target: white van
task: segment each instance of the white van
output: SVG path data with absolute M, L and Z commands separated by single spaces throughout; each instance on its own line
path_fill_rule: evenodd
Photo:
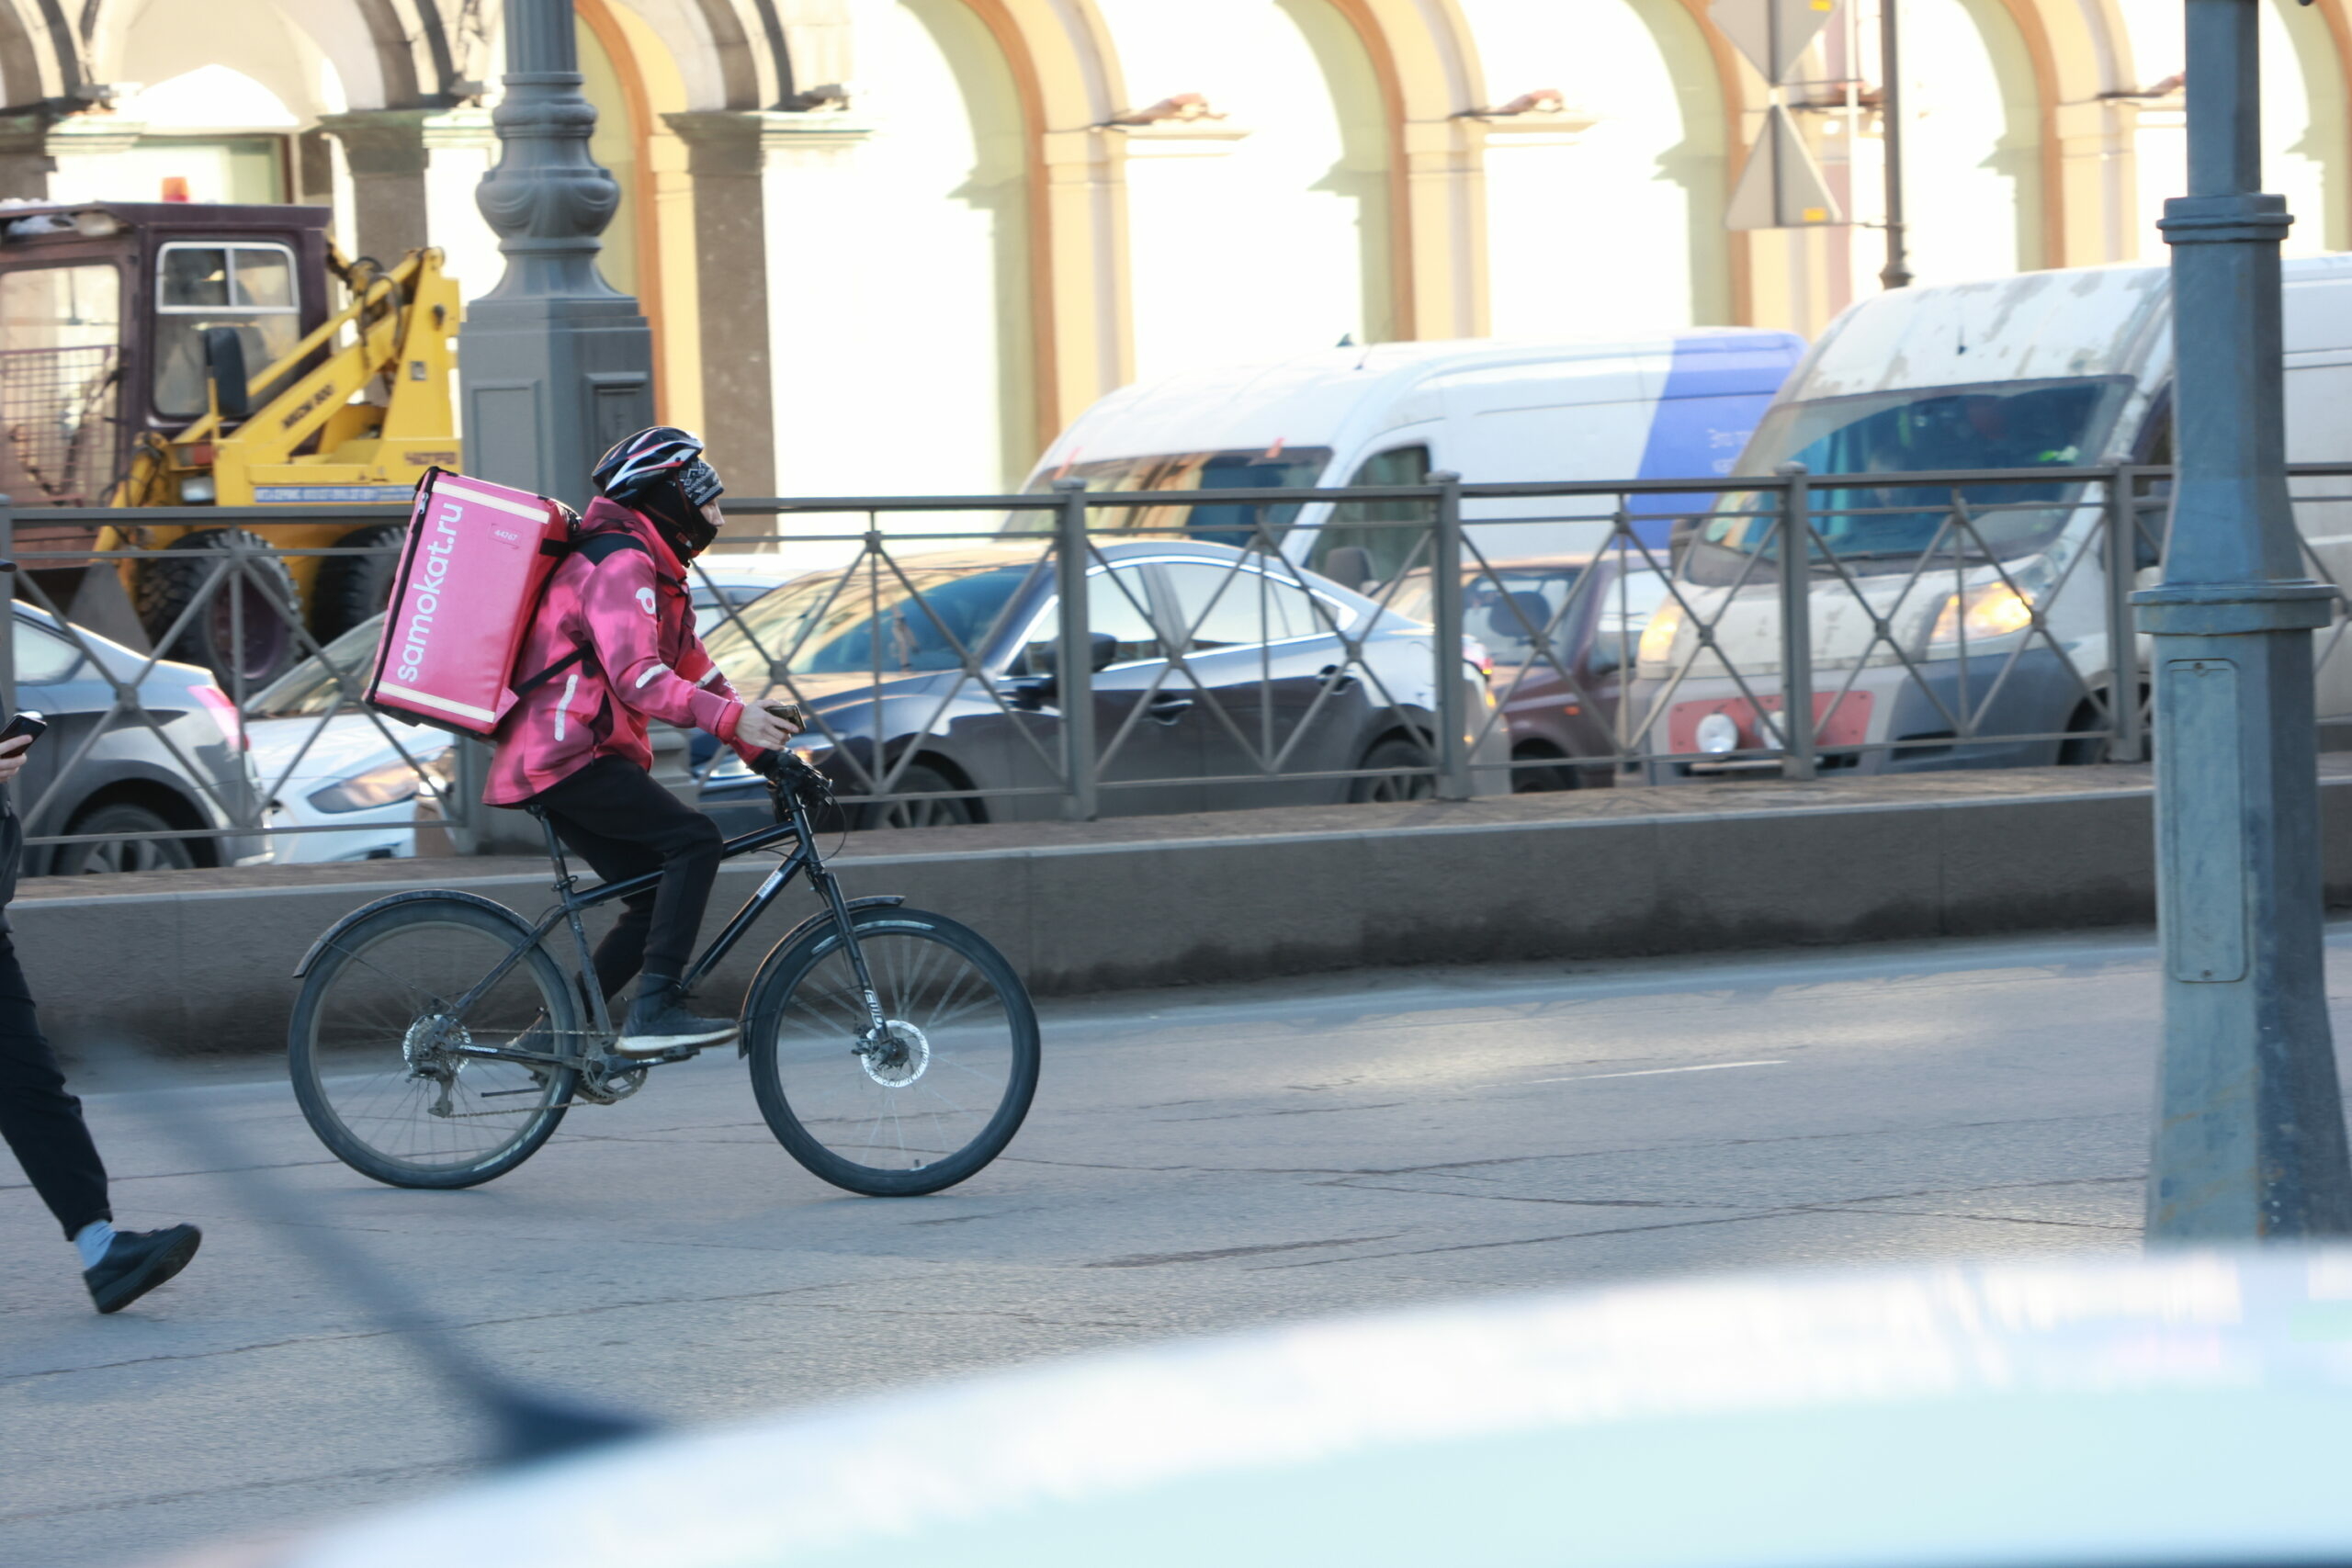
M 2099 761 L 2104 744 L 2060 737 L 2101 728 L 2115 667 L 2109 640 L 2101 485 L 2052 484 L 1965 486 L 1974 536 L 1951 529 L 1951 490 L 1896 483 L 1811 490 L 1818 551 L 1809 604 L 1821 764 L 1871 773 Z M 1854 305 L 1831 324 L 1757 428 L 1735 471 L 1760 477 L 1791 461 L 1825 475 L 2171 463 L 2172 343 L 2168 268 L 2137 265 L 2037 272 L 1996 280 L 1889 292 Z M 1776 759 L 1741 755 L 1776 746 L 1781 625 L 1772 497 L 1726 497 L 1680 548 L 1674 573 L 1690 614 L 1670 601 L 1649 619 L 1640 648 L 1635 711 L 1653 713 L 1645 750 L 1686 759 L 1653 768 L 1654 778 L 1780 766 Z M 2286 434 L 2290 462 L 2352 461 L 2352 255 L 2285 263 Z M 2295 516 L 2320 570 L 2340 584 L 2352 581 L 2352 505 L 2301 500 Z M 2352 640 L 2319 637 L 2319 717 L 2352 718 Z M 2160 507 L 2143 514 L 2133 587 L 2156 582 L 2164 521 Z M 2147 639 L 2140 638 L 2131 698 L 2144 703 Z M 2300 493 L 2344 493 L 2344 480 L 2297 481 Z M 1699 649 L 1694 617 L 1714 626 L 1715 649 Z M 2049 636 L 2031 630 L 2032 610 L 2041 612 Z
M 1469 483 L 1703 477 L 1725 472 L 1804 347 L 1794 334 L 1760 329 L 1706 329 L 1619 341 L 1413 342 L 1327 350 L 1267 364 L 1189 372 L 1123 389 L 1097 401 L 1052 443 L 1027 483 L 1033 492 L 1065 476 L 1082 478 L 1090 490 L 1191 490 L 1421 483 L 1430 471 L 1455 470 Z M 1270 519 L 1289 558 L 1358 588 L 1395 576 L 1422 536 L 1417 529 L 1351 527 L 1351 524 L 1426 516 L 1425 504 L 1277 506 Z M 1465 502 L 1468 533 L 1491 558 L 1590 551 L 1607 537 L 1608 523 L 1528 524 L 1478 530 L 1479 519 L 1610 513 L 1613 499 L 1595 496 L 1566 508 L 1559 500 Z M 1095 514 L 1110 527 L 1177 528 L 1195 537 L 1243 545 L 1257 526 L 1256 508 L 1170 502 Z M 1663 546 L 1672 510 L 1704 511 L 1710 497 L 1645 498 L 1643 509 L 1662 514 L 1646 530 Z M 1008 526 L 1031 532 L 1049 525 L 1044 513 L 1025 513 Z

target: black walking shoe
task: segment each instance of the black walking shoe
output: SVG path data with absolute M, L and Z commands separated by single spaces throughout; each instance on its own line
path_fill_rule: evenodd
M 676 982 L 649 978 L 643 982 L 615 1048 L 624 1055 L 654 1055 L 682 1048 L 701 1046 L 730 1040 L 739 1032 L 735 1021 L 698 1016 L 687 1010 Z
M 181 1224 L 153 1232 L 119 1231 L 100 1263 L 83 1273 L 98 1314 L 113 1314 L 179 1273 L 195 1256 L 201 1242 L 201 1231 L 194 1225 Z

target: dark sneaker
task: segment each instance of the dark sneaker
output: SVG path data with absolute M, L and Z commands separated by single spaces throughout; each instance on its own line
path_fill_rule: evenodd
M 733 1039 L 739 1031 L 735 1021 L 698 1016 L 685 1010 L 682 994 L 674 986 L 648 986 L 634 1003 L 616 1047 L 622 1055 L 652 1055 L 673 1050 L 716 1043 Z
M 151 1232 L 118 1232 L 107 1254 L 96 1266 L 83 1271 L 97 1313 L 113 1314 L 179 1273 L 195 1256 L 202 1240 L 199 1229 L 187 1224 Z

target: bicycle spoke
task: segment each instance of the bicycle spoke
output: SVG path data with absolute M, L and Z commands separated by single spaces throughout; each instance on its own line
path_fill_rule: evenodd
M 514 952 L 519 936 L 493 917 L 412 906 L 361 923 L 336 943 L 306 990 L 297 1046 L 297 1089 L 316 1131 L 348 1163 L 379 1179 L 416 1185 L 463 1184 L 515 1151 L 537 1147 L 569 1099 L 571 1072 L 481 1053 L 480 1048 L 515 1048 L 537 1032 L 546 1052 L 560 1052 L 571 1031 L 550 1021 L 570 1016 L 552 964 L 537 956 L 512 964 L 458 1016 L 452 1000 L 470 994 Z
M 1000 1112 L 1017 1099 L 1023 1109 L 1034 1064 L 1034 1026 L 1023 999 L 1017 1026 L 1002 984 L 961 948 L 922 926 L 875 923 L 857 937 L 885 1025 L 877 1039 L 849 954 L 838 946 L 809 961 L 789 989 L 759 1014 L 764 1037 L 754 1042 L 763 1111 L 772 1093 L 788 1111 L 779 1133 L 800 1154 L 797 1139 L 814 1145 L 812 1168 L 856 1190 L 930 1190 L 871 1184 L 910 1179 L 985 1146 L 982 1161 L 1011 1134 Z

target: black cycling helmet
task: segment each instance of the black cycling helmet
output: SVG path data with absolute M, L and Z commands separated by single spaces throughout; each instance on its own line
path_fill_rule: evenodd
M 702 514 L 702 508 L 725 491 L 715 468 L 704 458 L 701 438 L 678 427 L 656 426 L 642 430 L 615 444 L 597 462 L 591 476 L 604 495 L 650 516 L 682 555 L 690 558 L 708 547 L 718 532 Z

